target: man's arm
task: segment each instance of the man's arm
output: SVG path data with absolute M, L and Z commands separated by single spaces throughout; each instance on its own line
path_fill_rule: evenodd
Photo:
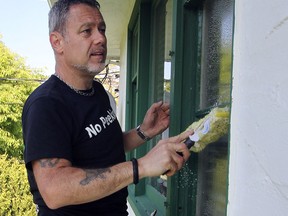
M 85 169 L 73 167 L 69 161 L 65 159 L 53 158 L 48 159 L 43 159 L 32 162 L 33 171 L 39 190 L 47 206 L 52 209 L 56 209 L 65 206 L 85 203 L 97 200 L 109 195 L 125 187 L 133 182 L 133 170 L 131 161 L 125 162 L 108 168 L 94 169 Z
M 161 133 L 168 128 L 170 121 L 170 109 L 169 104 L 161 102 L 154 103 L 147 111 L 142 124 L 140 126 L 142 132 L 147 136 L 151 138 Z M 135 128 L 125 133 L 124 133 L 123 137 L 124 141 L 124 145 L 125 151 L 130 151 L 136 148 L 145 142 L 143 139 L 141 139 L 137 133 Z
M 70 162 L 65 159 L 52 158 L 50 159 L 44 159 L 33 161 L 32 166 L 36 182 L 40 192 L 47 206 L 52 209 L 56 209 L 64 206 L 85 203 L 97 200 L 107 196 L 127 186 L 133 182 L 133 169 L 131 161 L 120 163 L 109 168 L 93 169 L 85 169 L 73 167 Z M 138 160 L 138 164 L 139 178 L 158 176 L 168 171 L 166 175 L 170 176 L 174 174 L 182 167 L 190 155 L 189 151 L 186 146 L 182 141 L 192 133 L 188 131 L 177 136 L 167 139 L 159 141 L 155 147 L 143 157 Z M 178 155 L 177 152 L 181 152 L 183 157 Z
M 146 142 L 141 138 L 140 137 L 137 133 L 136 128 L 133 129 L 129 130 L 129 131 L 124 133 L 123 136 L 125 152 L 128 152 L 136 148 Z

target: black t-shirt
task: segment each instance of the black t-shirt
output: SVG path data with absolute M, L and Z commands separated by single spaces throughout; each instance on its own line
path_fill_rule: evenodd
M 115 114 L 110 105 L 108 96 L 105 90 L 101 84 L 95 81 L 93 85 L 96 93 L 92 96 L 83 96 L 78 94 L 55 76 L 51 76 L 48 80 L 35 90 L 30 96 L 26 102 L 23 111 L 22 119 L 24 144 L 25 144 L 24 158 L 28 174 L 28 178 L 34 201 L 38 206 L 40 211 L 39 215 L 112 215 L 127 215 L 126 207 L 127 187 L 105 198 L 89 203 L 78 205 L 68 206 L 52 211 L 48 209 L 38 190 L 34 177 L 31 165 L 32 161 L 44 158 L 63 158 L 71 161 L 72 165 L 76 167 L 87 168 L 105 168 L 125 161 L 125 155 L 123 143 L 123 134 Z

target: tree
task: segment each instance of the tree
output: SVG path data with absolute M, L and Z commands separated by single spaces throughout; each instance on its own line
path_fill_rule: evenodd
M 27 179 L 25 167 L 23 160 L 23 148 L 21 118 L 23 106 L 25 101 L 30 93 L 42 82 L 47 78 L 40 71 L 33 70 L 26 66 L 23 58 L 17 54 L 10 51 L 1 40 L 1 34 L 0 36 L 0 119 L 0 193 L 0 215 L 33 215 L 36 213 L 36 209 L 33 204 L 32 197 L 29 190 L 29 185 Z
M 0 215 L 5 215 L 9 216 L 18 215 L 36 215 L 36 208 L 33 204 L 32 196 L 29 190 L 29 186 L 26 174 L 25 166 L 24 166 L 23 162 L 18 159 L 14 158 L 10 158 L 6 155 L 0 155 L 0 164 L 1 168 L 0 171 Z
M 28 96 L 41 82 L 47 78 L 42 74 L 41 75 L 41 70 L 35 71 L 26 66 L 23 58 L 17 54 L 10 51 L 1 40 L 1 35 L 0 37 L 0 109 L 0 155 L 5 153 L 11 156 L 22 158 L 23 152 L 22 130 L 21 123 L 21 117 L 23 105 Z

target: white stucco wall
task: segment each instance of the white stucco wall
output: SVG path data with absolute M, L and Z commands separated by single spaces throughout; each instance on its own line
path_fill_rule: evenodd
M 288 210 L 288 86 L 288 0 L 236 0 L 235 11 L 235 20 L 233 82 L 231 122 L 231 138 L 229 176 L 229 191 L 228 216 L 288 216 Z

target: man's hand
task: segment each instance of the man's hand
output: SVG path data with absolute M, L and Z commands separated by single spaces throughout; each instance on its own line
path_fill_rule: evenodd
M 170 112 L 170 108 L 169 104 L 161 102 L 154 103 L 147 111 L 142 124 L 141 125 L 141 129 L 145 134 L 146 135 L 151 138 L 161 133 L 168 128 L 170 122 L 170 118 L 169 114 Z
M 160 140 L 155 147 L 150 150 L 144 157 L 138 159 L 139 169 L 139 178 L 148 177 L 159 176 L 164 173 L 168 176 L 172 176 L 180 169 L 181 169 L 190 156 L 190 152 L 186 146 L 183 141 L 190 135 L 194 133 L 191 131 L 187 131 L 177 136 L 172 137 L 167 139 Z M 180 152 L 183 156 L 179 155 Z

